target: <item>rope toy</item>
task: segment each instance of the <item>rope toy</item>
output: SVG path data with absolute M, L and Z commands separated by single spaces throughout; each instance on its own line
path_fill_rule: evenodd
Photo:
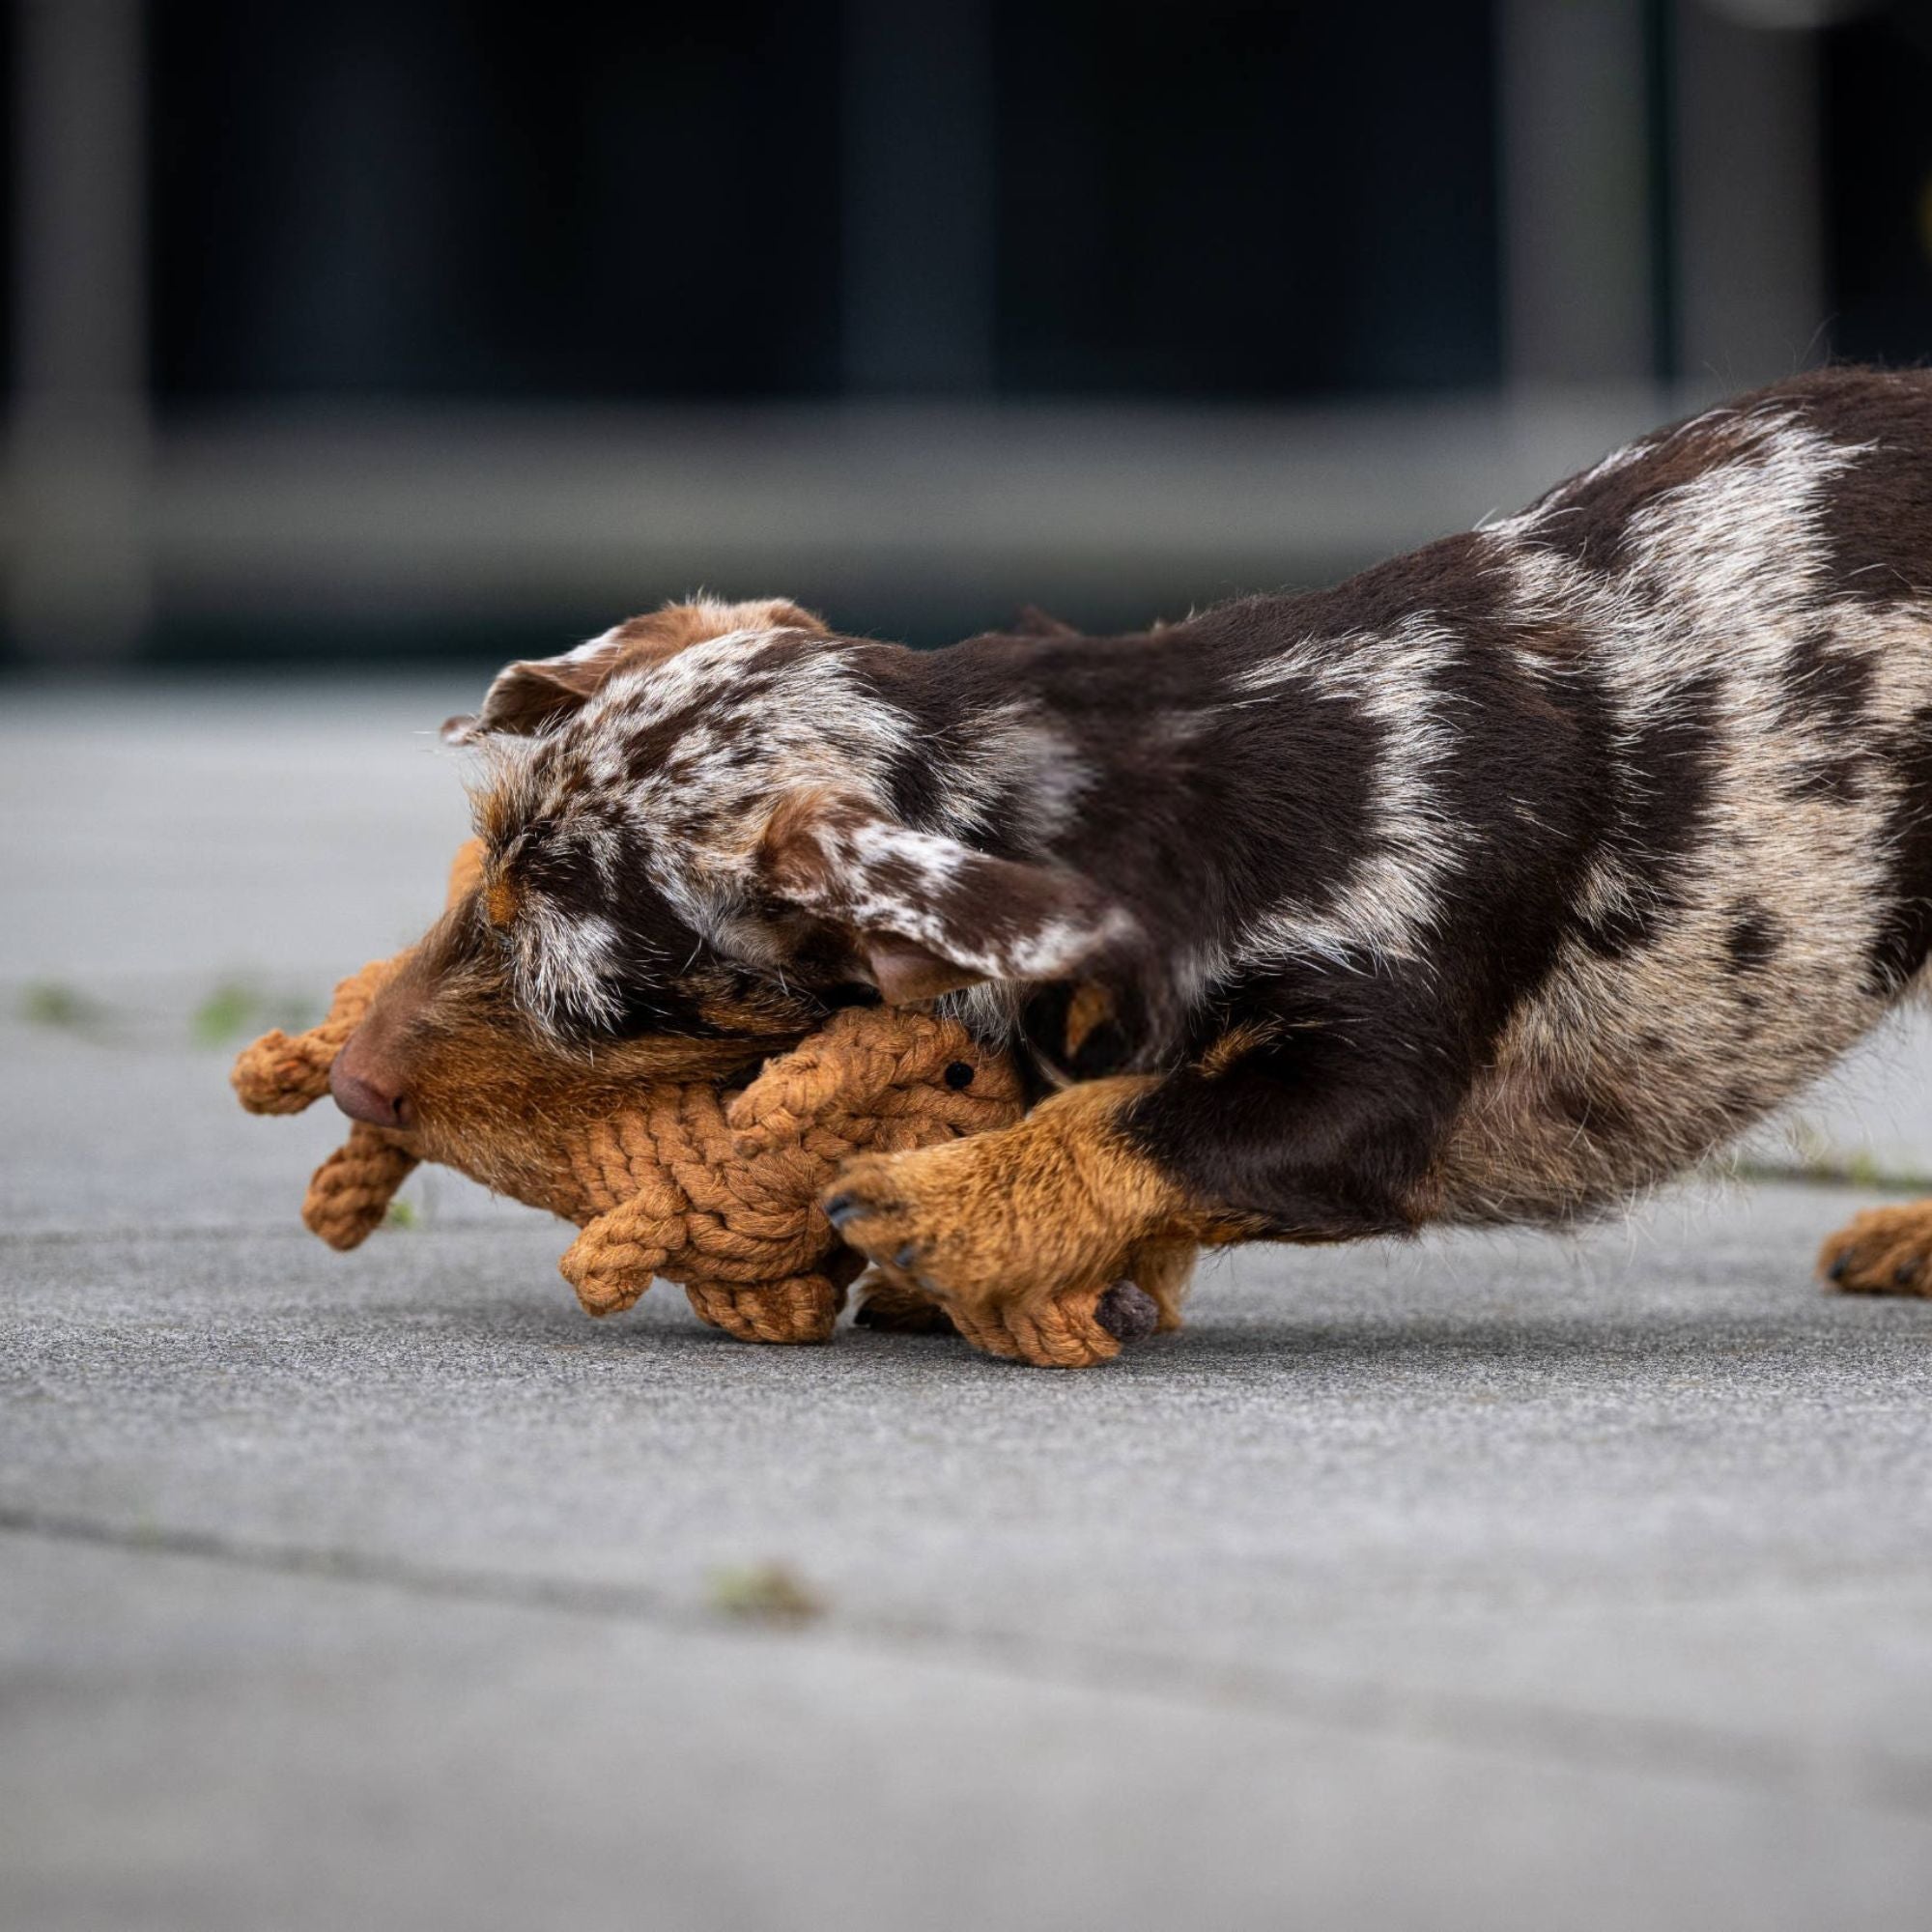
M 586 1312 L 599 1317 L 630 1308 L 659 1276 L 682 1287 L 699 1319 L 746 1342 L 825 1342 L 865 1262 L 841 1243 L 817 1205 L 844 1159 L 862 1151 L 895 1152 L 1013 1123 L 1024 1112 L 1020 1081 L 1007 1057 L 977 1042 L 957 1022 L 908 1009 L 865 1008 L 840 1010 L 792 1051 L 775 1057 L 742 1089 L 696 1083 L 639 1083 L 633 1105 L 615 1117 L 555 1127 L 548 1178 L 513 1187 L 516 1198 L 575 1222 L 582 1231 L 558 1264 Z M 254 1114 L 293 1115 L 327 1094 L 330 1065 L 407 954 L 368 964 L 337 985 L 327 1019 L 295 1037 L 275 1030 L 242 1049 L 230 1077 L 242 1106 Z M 305 1225 L 336 1250 L 355 1249 L 383 1222 L 394 1194 L 422 1157 L 406 1134 L 358 1123 L 314 1174 L 301 1210 Z M 951 1326 L 934 1303 L 898 1284 L 880 1283 L 867 1297 L 859 1320 L 905 1331 Z M 1155 1325 L 1154 1300 L 1129 1284 L 1118 1286 L 1102 1317 L 1111 1337 L 1133 1339 Z M 1092 1360 L 1093 1307 L 1066 1310 L 1067 1336 L 1042 1336 L 1040 1357 Z M 452 900 L 478 875 L 475 847 L 465 847 L 450 877 Z M 442 1162 L 489 1184 L 502 1184 L 465 1164 L 460 1121 Z

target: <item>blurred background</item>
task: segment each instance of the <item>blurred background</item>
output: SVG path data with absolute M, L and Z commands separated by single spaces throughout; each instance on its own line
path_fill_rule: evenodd
M 1915 360 L 1932 352 L 1932 5 L 1926 0 L 1390 0 L 1352 8 L 1261 0 L 717 0 L 702 9 L 504 0 L 355 0 L 266 7 L 240 0 L 14 0 L 3 60 L 12 242 L 1 298 L 10 423 L 0 493 L 6 664 L 14 672 L 474 660 L 554 646 L 693 586 L 803 597 L 842 627 L 937 643 L 1035 600 L 1089 626 L 1140 622 L 1238 590 L 1320 580 L 1504 508 L 1679 405 L 1833 356 Z

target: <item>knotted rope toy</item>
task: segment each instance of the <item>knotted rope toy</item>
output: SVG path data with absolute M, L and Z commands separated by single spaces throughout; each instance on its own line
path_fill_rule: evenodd
M 358 1123 L 314 1174 L 301 1213 L 307 1227 L 338 1251 L 355 1248 L 384 1219 L 391 1198 L 419 1161 L 430 1158 L 576 1223 L 582 1231 L 558 1265 L 587 1312 L 600 1317 L 631 1307 L 658 1276 L 681 1285 L 699 1319 L 746 1342 L 825 1342 L 865 1262 L 841 1243 L 817 1205 L 846 1158 L 863 1151 L 894 1152 L 1012 1123 L 1024 1112 L 1020 1081 L 1008 1057 L 976 1041 L 957 1022 L 910 1009 L 861 1008 L 842 1010 L 738 1089 L 703 1082 L 639 1081 L 621 1112 L 572 1116 L 566 1107 L 526 1126 L 540 1151 L 506 1181 L 503 1167 L 473 1162 L 461 1120 L 440 1122 L 430 1151 L 420 1134 Z M 379 993 L 409 958 L 407 953 L 368 964 L 337 985 L 327 1019 L 298 1037 L 270 1031 L 240 1053 L 230 1078 L 242 1106 L 255 1114 L 295 1114 L 327 1093 L 330 1066 Z M 931 1301 L 895 1284 L 879 1284 L 859 1315 L 875 1326 L 929 1330 L 950 1325 Z M 1128 1282 L 1108 1291 L 1098 1319 L 1116 1338 L 1136 1340 L 1172 1313 Z M 1091 1306 L 1041 1324 L 1041 1358 L 1091 1359 L 1072 1332 L 1096 1319 Z M 451 875 L 452 900 L 476 879 L 476 852 L 466 846 Z

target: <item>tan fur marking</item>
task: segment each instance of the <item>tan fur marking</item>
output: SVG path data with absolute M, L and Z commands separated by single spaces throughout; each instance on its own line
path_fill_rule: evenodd
M 516 799 L 508 789 L 493 788 L 476 791 L 474 796 L 472 816 L 479 845 L 494 848 L 499 846 L 513 830 L 516 814 Z
M 818 785 L 798 788 L 782 798 L 770 815 L 758 839 L 758 871 L 780 894 L 810 899 L 824 893 L 832 867 L 820 834 L 855 823 L 865 815 L 863 808 Z
M 612 640 L 621 647 L 612 668 L 630 669 L 667 661 L 692 645 L 743 631 L 801 630 L 816 635 L 828 635 L 823 619 L 788 600 L 761 600 L 731 604 L 709 600 L 667 605 L 656 611 L 632 617 L 613 629 Z
M 483 892 L 483 903 L 487 919 L 492 926 L 499 930 L 509 927 L 514 922 L 522 900 L 521 892 L 514 879 L 499 876 L 489 881 Z
M 1087 981 L 1078 986 L 1068 1006 L 1065 1030 L 1065 1052 L 1069 1059 L 1077 1055 L 1096 1028 L 1114 1016 L 1115 1002 L 1105 987 L 1094 981 Z
M 1242 1059 L 1276 1036 L 1280 1029 L 1270 1023 L 1250 1023 L 1234 1027 L 1210 1044 L 1197 1062 L 1198 1070 L 1208 1078 L 1219 1078 L 1228 1072 Z

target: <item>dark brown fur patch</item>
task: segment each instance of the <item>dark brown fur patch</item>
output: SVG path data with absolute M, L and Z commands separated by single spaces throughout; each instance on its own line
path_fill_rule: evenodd
M 1900 794 L 1889 817 L 1887 843 L 1892 855 L 1887 893 L 1888 907 L 1870 952 L 1870 981 L 1877 990 L 1901 986 L 1925 961 L 1932 949 L 1932 704 L 1917 709 L 1890 747 L 1889 760 L 1897 774 Z
M 1864 369 L 1827 369 L 1798 380 L 1787 390 L 1805 417 L 1838 443 L 1867 446 L 1864 454 L 1834 483 L 1822 503 L 1823 526 L 1832 564 L 1832 593 L 1876 605 L 1932 595 L 1932 371 L 1898 372 L 1881 381 Z
M 1760 972 L 1776 955 L 1781 941 L 1777 923 L 1763 906 L 1751 901 L 1743 901 L 1733 907 L 1724 944 L 1729 969 L 1735 973 Z

